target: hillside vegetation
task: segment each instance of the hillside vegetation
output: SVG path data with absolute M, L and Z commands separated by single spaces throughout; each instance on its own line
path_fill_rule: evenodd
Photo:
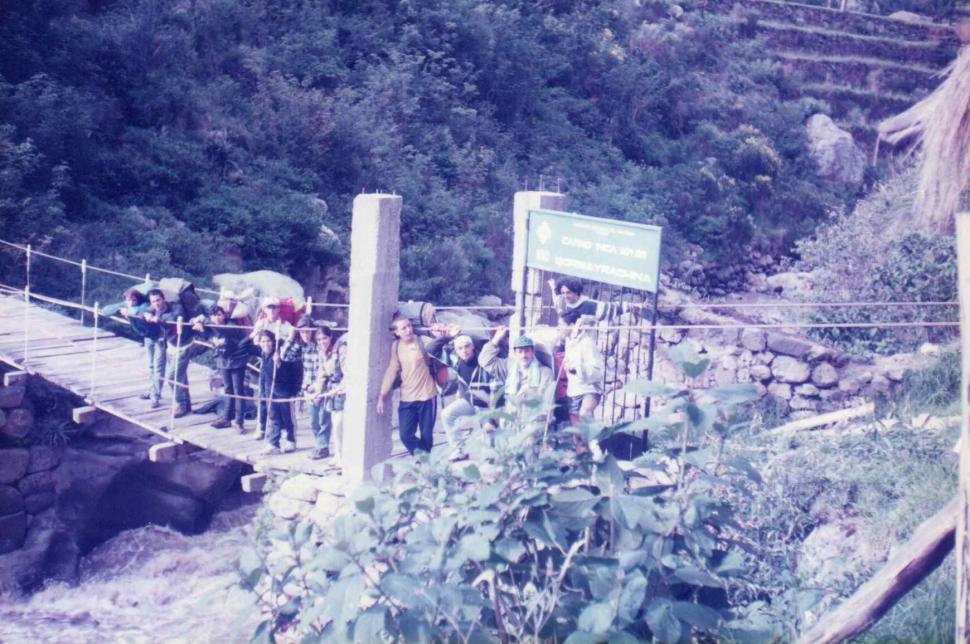
M 305 279 L 314 267 L 340 266 L 346 261 L 351 200 L 359 191 L 392 191 L 404 196 L 403 296 L 462 304 L 485 292 L 503 293 L 507 280 L 511 199 L 516 189 L 558 186 L 569 193 L 572 210 L 665 225 L 668 260 L 677 260 L 691 243 L 719 262 L 744 257 L 750 243 L 782 250 L 846 197 L 820 180 L 804 145 L 803 120 L 824 105 L 781 99 L 785 79 L 764 58 L 756 40 L 738 41 L 733 24 L 686 5 L 655 1 L 639 7 L 620 1 L 433 0 L 407 1 L 136 0 L 69 2 L 14 0 L 0 6 L 0 237 L 134 273 L 183 273 L 200 279 L 223 269 L 271 268 Z M 37 269 L 48 292 L 76 289 L 75 272 Z M 0 276 L 10 283 L 23 279 L 13 254 L 1 253 Z

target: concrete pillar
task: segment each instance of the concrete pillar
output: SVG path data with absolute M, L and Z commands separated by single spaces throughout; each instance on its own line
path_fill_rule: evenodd
M 390 410 L 388 405 L 383 416 L 376 415 L 376 403 L 383 374 L 389 361 L 392 338 L 389 328 L 392 316 L 397 306 L 400 276 L 400 220 L 402 197 L 383 194 L 361 194 L 354 199 L 353 208 L 349 286 L 350 294 L 347 369 L 344 377 L 348 384 L 344 416 L 343 452 L 340 456 L 345 477 L 352 481 L 360 481 L 369 477 L 372 466 L 388 458 L 391 451 Z
M 515 295 L 516 314 L 512 316 L 510 333 L 510 337 L 520 336 L 519 319 L 524 312 L 525 325 L 529 326 L 538 321 L 542 299 L 542 289 L 547 288 L 536 275 L 532 276 L 527 285 L 523 283 L 527 253 L 527 215 L 529 211 L 539 209 L 565 211 L 567 200 L 565 194 L 543 191 L 526 191 L 515 193 L 513 209 L 514 243 L 511 287 Z

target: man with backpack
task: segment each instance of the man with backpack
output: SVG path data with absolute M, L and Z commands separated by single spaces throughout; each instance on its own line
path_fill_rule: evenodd
M 426 348 L 415 332 L 410 319 L 406 317 L 396 317 L 392 322 L 392 330 L 396 338 L 392 346 L 390 363 L 385 373 L 376 407 L 377 415 L 383 415 L 385 410 L 385 400 L 396 384 L 396 378 L 400 378 L 399 429 L 401 442 L 411 455 L 419 449 L 430 453 L 433 446 L 433 431 L 436 420 L 438 387 L 432 369 L 430 354 L 437 354 L 448 340 L 443 327 L 431 327 L 435 340 Z M 420 428 L 420 439 L 417 434 Z
M 508 328 L 502 325 L 496 331 L 492 339 L 483 346 L 479 356 L 479 365 L 493 377 L 503 382 L 507 405 L 514 406 L 525 399 L 538 398 L 545 404 L 552 402 L 545 400 L 551 396 L 555 380 L 551 369 L 541 363 L 536 356 L 535 343 L 530 337 L 523 335 L 511 341 L 511 353 L 506 360 L 501 357 L 502 342 L 508 334 Z
M 451 338 L 454 351 L 449 353 L 448 363 L 456 377 L 457 385 L 457 396 L 442 409 L 442 419 L 449 443 L 455 451 L 455 456 L 459 458 L 462 454 L 462 439 L 460 433 L 463 418 L 473 417 L 476 412 L 493 407 L 496 390 L 501 384 L 478 364 L 478 350 L 472 338 L 456 327 L 449 327 L 448 334 Z
M 176 408 L 173 415 L 176 419 L 191 413 L 191 398 L 187 373 L 191 359 L 206 351 L 206 346 L 195 343 L 192 325 L 199 317 L 205 315 L 205 310 L 190 283 L 178 280 L 180 284 L 174 289 L 177 294 L 178 302 L 168 302 L 162 288 L 151 289 L 148 294 L 150 304 L 152 308 L 151 320 L 146 313 L 146 320 L 159 323 L 166 342 L 167 354 L 167 368 L 166 379 L 172 383 Z M 178 322 L 179 318 L 183 322 L 180 333 Z

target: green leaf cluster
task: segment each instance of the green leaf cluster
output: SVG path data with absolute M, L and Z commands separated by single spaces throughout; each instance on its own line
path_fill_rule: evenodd
M 652 447 L 632 462 L 621 462 L 599 450 L 599 440 L 618 432 L 642 432 L 642 426 L 580 427 L 544 436 L 541 425 L 508 414 L 494 433 L 477 430 L 469 444 L 470 461 L 451 463 L 446 449 L 395 465 L 392 474 L 357 489 L 329 522 L 314 523 L 309 520 L 270 526 L 257 539 L 256 550 L 239 563 L 243 584 L 257 592 L 268 620 L 260 636 L 294 630 L 311 641 L 517 641 L 531 639 L 573 642 L 684 641 L 711 635 L 742 639 L 762 636 L 744 608 L 728 603 L 727 591 L 746 577 L 746 556 L 733 544 L 734 511 L 718 490 L 744 488 L 756 474 L 749 468 L 725 461 L 715 446 L 731 429 L 725 425 L 723 410 L 752 398 L 754 392 L 733 386 L 706 395 L 689 389 L 662 391 L 671 402 L 656 417 L 666 419 Z M 706 361 L 683 349 L 674 359 L 685 372 L 698 375 Z M 631 383 L 631 392 L 661 394 L 655 384 Z M 678 421 L 670 408 L 684 412 Z

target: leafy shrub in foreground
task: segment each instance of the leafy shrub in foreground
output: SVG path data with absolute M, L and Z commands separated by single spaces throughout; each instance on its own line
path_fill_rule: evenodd
M 706 633 L 731 638 L 764 636 L 757 618 L 727 604 L 726 588 L 744 577 L 744 561 L 729 539 L 733 509 L 714 494 L 715 487 L 742 487 L 754 473 L 745 463 L 724 463 L 721 449 L 697 449 L 708 435 L 723 435 L 729 430 L 718 417 L 722 407 L 752 399 L 753 389 L 736 385 L 702 393 L 671 389 L 641 381 L 631 385 L 632 394 L 663 396 L 670 402 L 651 418 L 610 429 L 586 426 L 547 436 L 546 425 L 536 407 L 526 407 L 516 416 L 494 411 L 477 419 L 479 425 L 490 419 L 504 423 L 489 442 L 480 427 L 473 435 L 470 463 L 450 463 L 443 451 L 397 464 L 391 477 L 361 486 L 325 529 L 306 519 L 285 525 L 266 525 L 255 550 L 240 560 L 243 584 L 257 593 L 266 618 L 253 639 L 270 642 L 283 630 L 321 641 L 379 641 L 383 635 L 395 641 L 552 640 L 572 642 L 631 641 L 652 637 L 663 642 L 685 641 Z M 599 451 L 597 441 L 619 431 L 638 432 L 649 428 L 660 441 L 633 462 L 623 464 Z M 704 372 L 708 362 L 682 348 L 673 357 L 689 377 Z M 576 450 L 577 439 L 591 449 Z

